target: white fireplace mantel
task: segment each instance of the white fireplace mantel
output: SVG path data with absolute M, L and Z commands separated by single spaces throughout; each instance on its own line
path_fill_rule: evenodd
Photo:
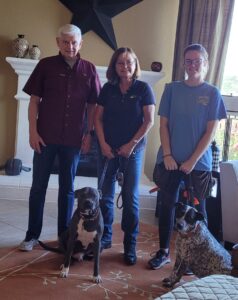
M 38 62 L 38 60 L 26 59 L 11 57 L 6 57 L 6 61 L 11 65 L 18 77 L 17 94 L 15 95 L 15 99 L 18 100 L 17 119 L 16 129 L 15 152 L 15 157 L 21 159 L 24 165 L 32 165 L 33 151 L 29 145 L 28 120 L 28 102 L 30 98 L 27 94 L 22 91 L 22 89 L 33 70 Z M 164 73 L 162 72 L 142 71 L 140 79 L 149 83 L 153 87 L 160 79 L 164 77 Z M 107 67 L 101 66 L 96 66 L 97 71 L 102 85 L 107 81 L 106 77 L 106 73 Z

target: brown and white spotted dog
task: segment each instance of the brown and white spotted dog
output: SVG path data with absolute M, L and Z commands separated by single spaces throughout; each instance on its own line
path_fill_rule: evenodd
M 176 260 L 171 275 L 163 280 L 163 285 L 167 287 L 172 287 L 175 283 L 179 282 L 181 278 L 185 273 L 187 269 L 191 270 L 193 274 L 200 278 L 213 274 L 231 274 L 232 265 L 231 262 L 231 256 L 213 236 L 208 229 L 202 214 L 192 207 L 181 203 L 177 203 L 175 217 L 176 218 L 175 227 L 178 233 L 176 239 Z
M 103 219 L 99 204 L 99 198 L 100 198 L 98 190 L 88 187 L 86 187 L 75 191 L 75 198 L 77 198 L 78 205 L 71 220 L 68 228 L 59 238 L 59 248 L 53 248 L 39 241 L 39 243 L 44 249 L 64 254 L 64 263 L 61 267 L 60 277 L 66 277 L 68 276 L 71 257 L 80 261 L 84 258 L 85 255 L 93 253 L 94 263 L 93 282 L 99 283 L 102 281 L 99 272 L 99 261 L 101 242 L 101 238 L 104 226 L 103 223 Z

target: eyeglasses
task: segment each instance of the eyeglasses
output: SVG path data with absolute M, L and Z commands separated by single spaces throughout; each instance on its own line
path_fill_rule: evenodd
M 127 66 L 131 66 L 136 62 L 133 60 L 131 61 L 118 61 L 116 64 L 120 67 L 122 67 L 126 65 Z
M 188 66 L 192 65 L 196 65 L 196 66 L 201 64 L 203 61 L 203 59 L 201 58 L 197 59 L 190 60 L 192 59 L 187 59 L 184 61 L 184 65 Z

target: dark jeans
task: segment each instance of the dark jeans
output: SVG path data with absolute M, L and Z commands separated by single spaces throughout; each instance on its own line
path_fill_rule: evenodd
M 41 233 L 43 220 L 43 215 L 46 192 L 51 171 L 56 155 L 58 156 L 59 166 L 59 180 L 58 203 L 58 235 L 60 235 L 67 227 L 71 218 L 74 204 L 74 181 L 80 156 L 79 148 L 57 145 L 47 145 L 46 147 L 42 147 L 41 153 L 34 152 L 33 163 L 33 180 L 29 200 L 29 215 L 28 228 L 25 240 L 38 239 Z
M 137 152 L 134 152 L 129 159 L 121 157 L 116 157 L 109 161 L 102 187 L 102 198 L 100 202 L 100 205 L 104 221 L 104 230 L 102 240 L 102 242 L 111 242 L 112 238 L 112 226 L 114 218 L 114 205 L 115 187 L 117 170 L 121 170 L 124 174 L 124 182 L 122 190 L 122 204 L 123 202 L 122 214 L 121 227 L 124 232 L 124 248 L 125 252 L 130 252 L 136 244 L 136 239 L 139 229 L 139 185 L 144 151 L 142 149 Z M 105 160 L 101 155 L 99 163 L 99 183 L 102 174 Z
M 175 204 L 178 200 L 179 196 L 179 189 L 183 181 L 187 190 L 189 185 L 189 180 L 187 175 L 182 172 L 178 170 L 170 171 L 166 171 L 163 163 L 158 166 L 160 166 L 164 175 L 165 180 L 163 180 L 163 187 L 160 187 L 160 201 L 161 199 L 159 210 L 159 226 L 160 248 L 169 248 L 170 241 L 173 230 L 174 224 Z M 194 206 L 199 212 L 203 213 L 204 216 L 207 220 L 206 207 L 206 197 L 208 192 L 210 176 L 210 172 L 206 171 L 201 171 L 193 170 L 191 173 L 191 179 L 194 190 L 194 196 L 199 200 L 199 204 Z M 169 172 L 168 176 L 165 172 Z M 206 186 L 206 188 L 203 187 Z

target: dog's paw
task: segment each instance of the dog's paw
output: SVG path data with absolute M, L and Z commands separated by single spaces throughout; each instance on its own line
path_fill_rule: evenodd
M 93 282 L 98 284 L 102 282 L 102 279 L 100 275 L 96 276 L 93 276 Z
M 68 277 L 69 269 L 69 267 L 64 267 L 64 265 L 62 265 L 61 268 L 60 276 L 61 278 L 65 278 Z
M 161 281 L 164 283 L 170 282 L 170 278 L 165 278 Z
M 167 288 L 169 288 L 173 287 L 174 284 L 172 282 L 170 278 L 164 278 L 162 281 L 162 285 Z
M 73 255 L 73 258 L 75 258 L 75 260 L 79 261 L 77 262 L 82 262 L 84 258 L 84 254 L 80 252 L 81 253 L 77 253 Z

